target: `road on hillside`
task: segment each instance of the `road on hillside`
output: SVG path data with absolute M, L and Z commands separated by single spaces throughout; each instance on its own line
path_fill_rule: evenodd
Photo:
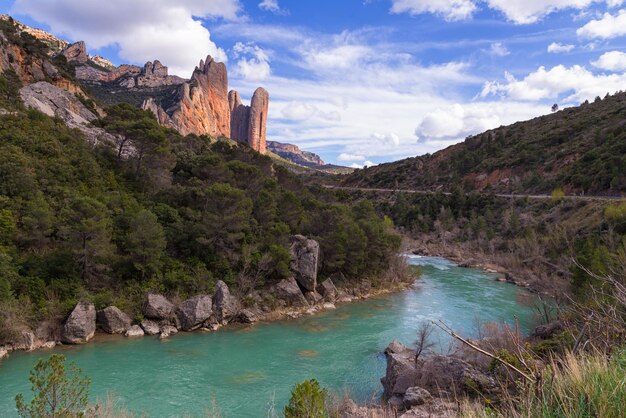
M 437 192 L 420 190 L 400 189 L 371 188 L 323 185 L 322 186 L 329 189 L 355 191 L 371 192 L 392 193 L 428 194 L 441 193 L 445 195 L 450 195 L 453 193 L 447 192 Z M 624 197 L 618 196 L 600 196 L 578 195 L 567 195 L 562 197 L 562 199 L 575 200 L 595 200 L 618 201 L 624 199 Z M 512 194 L 493 194 L 493 196 L 511 199 L 556 199 L 549 195 L 534 195 Z

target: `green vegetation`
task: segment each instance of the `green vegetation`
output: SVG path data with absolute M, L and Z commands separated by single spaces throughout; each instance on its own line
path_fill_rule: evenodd
M 321 276 L 342 273 L 348 281 L 374 277 L 384 271 L 401 243 L 389 222 L 379 217 L 370 201 L 351 205 L 338 202 L 331 193 L 318 193 L 270 159 L 234 142 L 194 136 L 185 137 L 159 126 L 151 114 L 126 104 L 112 107 L 99 126 L 121 137 L 116 150 L 103 146 L 92 149 L 79 131 L 69 129 L 60 121 L 32 111 L 0 116 L 0 285 L 0 344 L 40 319 L 61 319 L 79 299 L 93 300 L 99 310 L 112 303 L 137 317 L 144 293 L 154 290 L 182 298 L 213 290 L 214 283 L 221 278 L 239 294 L 266 287 L 288 276 L 290 235 L 303 234 L 319 241 L 322 253 Z
M 65 366 L 65 357 L 61 355 L 52 355 L 48 360 L 39 360 L 30 373 L 30 380 L 34 397 L 29 404 L 26 403 L 22 394 L 16 395 L 16 407 L 20 416 L 26 418 L 75 418 L 85 416 L 88 405 L 89 389 L 91 381 L 82 375 L 82 371 L 72 364 L 68 373 Z
M 327 396 L 327 390 L 321 388 L 319 384 L 314 378 L 295 385 L 292 391 L 289 403 L 284 409 L 285 418 L 324 418 L 329 416 L 327 410 L 326 402 Z
M 343 180 L 343 184 L 351 186 L 450 191 L 457 187 L 466 191 L 477 190 L 491 191 L 497 193 L 511 193 L 526 194 L 541 193 L 548 194 L 557 187 L 564 186 L 567 194 L 607 194 L 618 195 L 626 191 L 626 129 L 623 123 L 623 116 L 626 109 L 626 93 L 620 92 L 591 104 L 565 109 L 553 114 L 499 128 L 468 138 L 464 142 L 433 154 L 403 160 L 357 171 Z

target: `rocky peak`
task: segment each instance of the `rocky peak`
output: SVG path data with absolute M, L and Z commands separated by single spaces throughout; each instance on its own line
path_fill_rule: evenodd
M 60 53 L 65 56 L 68 62 L 71 62 L 79 64 L 84 64 L 88 62 L 89 58 L 86 50 L 86 46 L 84 41 L 80 41 L 70 45 Z
M 229 106 L 231 114 L 231 138 L 243 142 L 247 142 L 252 148 L 261 153 L 266 153 L 266 133 L 267 115 L 269 103 L 269 94 L 264 88 L 258 88 L 254 94 L 250 106 L 246 106 L 242 104 L 240 96 L 238 92 L 233 90 L 229 94 Z
M 162 65 L 160 61 L 156 60 L 153 62 L 147 62 L 144 66 L 142 75 L 147 76 L 151 76 L 162 77 L 164 78 L 168 76 L 168 68 Z
M 268 150 L 277 155 L 293 162 L 297 164 L 309 167 L 323 166 L 325 163 L 320 156 L 314 153 L 302 150 L 297 146 L 292 144 L 276 142 L 277 141 L 267 141 L 267 146 Z

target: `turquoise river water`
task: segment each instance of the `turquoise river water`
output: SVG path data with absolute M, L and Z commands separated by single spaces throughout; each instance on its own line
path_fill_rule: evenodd
M 91 391 L 93 400 L 112 394 L 121 407 L 153 417 L 201 416 L 215 404 L 220 409 L 223 417 L 264 417 L 272 404 L 278 413 L 287 401 L 293 384 L 314 376 L 324 386 L 338 393 L 348 392 L 354 399 L 363 402 L 381 396 L 380 378 L 385 374 L 385 360 L 382 350 L 395 338 L 408 345 L 414 341 L 416 330 L 423 320 L 441 319 L 463 334 L 471 336 L 476 331 L 476 320 L 513 322 L 517 316 L 522 331 L 527 332 L 533 324 L 532 295 L 517 287 L 495 281 L 493 275 L 477 270 L 457 267 L 454 263 L 440 258 L 409 256 L 409 263 L 423 266 L 423 276 L 412 289 L 399 293 L 339 306 L 337 310 L 294 320 L 260 324 L 251 327 L 229 328 L 217 332 L 180 334 L 166 341 L 148 337 L 133 340 L 117 337 L 96 336 L 95 342 L 83 346 L 59 347 L 52 351 L 63 354 L 78 365 L 93 381 Z M 30 399 L 29 371 L 38 359 L 46 357 L 51 353 L 41 351 L 32 353 L 13 353 L 6 361 L 0 361 L 0 417 L 16 417 L 14 398 L 20 392 Z M 438 345 L 445 351 L 450 339 L 437 333 Z

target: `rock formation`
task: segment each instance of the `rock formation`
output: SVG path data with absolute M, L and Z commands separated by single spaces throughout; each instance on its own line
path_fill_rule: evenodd
M 132 337 L 130 338 L 137 337 L 142 337 L 144 336 L 144 332 L 142 328 L 141 327 L 137 325 L 133 325 L 126 331 L 124 335 L 127 337 Z
M 229 106 L 231 113 L 231 138 L 242 142 L 246 142 L 254 149 L 262 154 L 266 153 L 267 146 L 266 135 L 267 117 L 269 105 L 269 94 L 264 88 L 258 88 L 254 94 L 250 106 L 246 106 L 242 104 L 239 93 L 233 90 L 229 94 Z
M 65 56 L 66 60 L 69 62 L 77 64 L 86 64 L 89 60 L 84 41 L 80 41 L 70 45 L 62 51 L 61 50 L 61 55 Z
M 308 239 L 301 235 L 296 235 L 292 237 L 292 243 L 290 248 L 291 258 L 290 268 L 294 274 L 299 285 L 306 290 L 311 292 L 315 292 L 317 287 L 317 275 L 319 256 L 319 244 L 317 241 Z
M 204 295 L 199 295 L 181 303 L 176 309 L 176 314 L 180 322 L 182 331 L 191 331 L 201 326 L 203 322 L 209 319 L 212 314 L 212 301 L 210 296 Z
M 215 294 L 213 297 L 213 310 L 215 314 L 216 320 L 220 323 L 227 321 L 235 317 L 238 312 L 238 304 L 236 298 L 232 296 L 226 283 L 220 280 L 216 283 L 215 290 Z
M 96 311 L 94 305 L 88 302 L 79 302 L 69 316 L 64 325 L 62 336 L 62 342 L 70 344 L 83 344 L 89 341 L 95 335 L 96 327 Z
M 301 150 L 298 146 L 291 144 L 272 141 L 267 141 L 267 149 L 273 153 L 281 157 L 291 161 L 297 164 L 309 167 L 315 167 L 324 166 L 325 163 L 318 154 Z
M 174 310 L 174 305 L 163 296 L 159 294 L 151 294 L 153 293 L 147 295 L 143 311 L 145 317 L 150 319 L 163 320 L 168 320 L 172 317 Z
M 123 334 L 130 327 L 132 322 L 130 317 L 115 306 L 110 306 L 97 312 L 97 322 L 104 331 L 110 334 Z

